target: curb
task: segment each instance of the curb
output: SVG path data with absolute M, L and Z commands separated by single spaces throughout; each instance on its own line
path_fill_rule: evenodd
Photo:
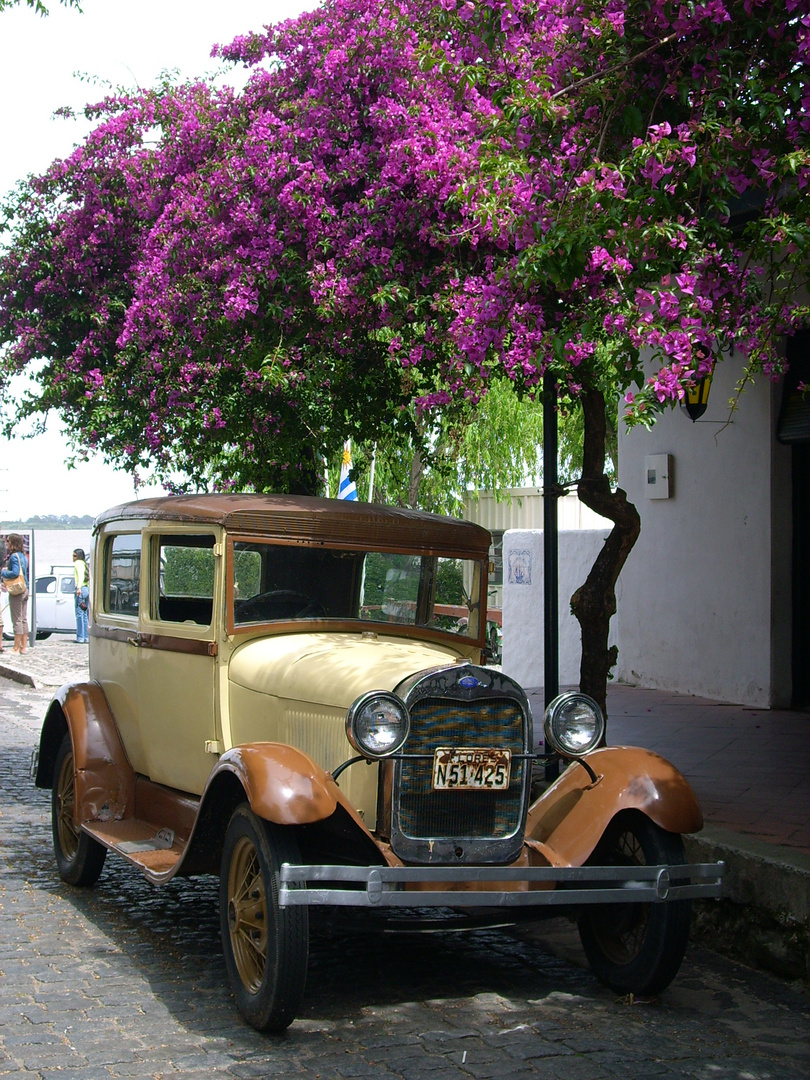
M 0 677 L 4 677 L 16 682 L 29 686 L 35 689 L 41 689 L 43 685 L 36 680 L 33 676 L 26 672 L 22 672 L 15 668 L 2 663 L 0 663 Z
M 723 953 L 752 966 L 767 970 L 783 978 L 810 981 L 810 855 L 723 829 L 708 827 L 701 834 L 684 836 L 687 861 L 706 862 L 722 860 L 726 863 L 723 900 L 697 902 L 694 906 L 692 937 Z

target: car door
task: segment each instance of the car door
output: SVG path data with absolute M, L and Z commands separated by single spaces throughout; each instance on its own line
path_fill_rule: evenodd
M 37 631 L 53 631 L 56 627 L 56 607 L 58 580 L 56 574 L 38 576 L 35 581 L 35 597 L 36 625 Z
M 64 632 L 76 631 L 75 588 L 75 576 L 72 571 L 68 574 L 63 570 L 58 573 L 57 591 L 55 599 L 55 620 L 51 625 Z
M 107 527 L 98 535 L 94 565 L 101 570 L 91 589 L 90 664 L 90 677 L 99 682 L 109 703 L 130 764 L 137 773 L 146 773 L 147 760 L 140 728 L 138 700 L 138 642 L 141 583 L 141 530 L 138 524 L 126 522 Z
M 221 750 L 218 719 L 216 626 L 221 588 L 218 578 L 221 548 L 213 531 L 194 531 L 178 526 L 161 526 L 159 531 L 145 535 L 144 550 L 148 577 L 138 635 L 138 699 L 139 723 L 148 774 L 153 781 L 188 792 L 200 794 Z

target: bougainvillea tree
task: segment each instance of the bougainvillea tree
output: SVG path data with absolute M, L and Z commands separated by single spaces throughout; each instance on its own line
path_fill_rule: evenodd
M 740 380 L 781 372 L 779 342 L 808 314 L 800 299 L 807 275 L 809 243 L 810 19 L 801 0 L 417 0 L 334 0 L 297 20 L 240 38 L 218 53 L 252 70 L 241 93 L 200 82 L 112 98 L 96 107 L 97 129 L 71 157 L 20 187 L 6 207 L 7 248 L 0 262 L 0 337 L 4 377 L 31 370 L 35 385 L 8 419 L 59 410 L 78 440 L 132 469 L 181 470 L 197 483 L 315 491 L 323 458 L 350 433 L 370 440 L 419 435 L 437 409 L 447 419 L 472 408 L 498 383 L 532 396 L 554 381 L 563 410 L 582 409 L 586 444 L 579 496 L 616 526 L 573 606 L 583 626 L 582 687 L 602 701 L 610 662 L 606 639 L 616 577 L 638 532 L 638 514 L 604 477 L 605 401 L 624 397 L 627 423 L 650 423 L 719 359 L 740 364 Z
M 445 379 L 447 393 L 479 394 L 504 373 L 523 391 L 554 375 L 564 403 L 584 410 L 585 450 L 579 496 L 615 525 L 585 584 L 571 600 L 583 632 L 581 685 L 601 701 L 614 655 L 608 648 L 608 625 L 615 606 L 615 581 L 639 531 L 638 513 L 603 475 L 606 395 L 624 396 L 626 423 L 648 425 L 722 358 L 739 364 L 739 387 L 757 374 L 774 379 L 783 369 L 783 337 L 808 318 L 807 295 L 810 238 L 810 14 L 799 1 L 709 0 L 702 2 L 507 3 L 443 3 L 445 35 L 422 63 L 478 89 L 499 111 L 477 173 L 464 192 L 502 253 L 484 275 L 465 275 L 456 290 L 443 296 L 448 323 L 460 349 Z

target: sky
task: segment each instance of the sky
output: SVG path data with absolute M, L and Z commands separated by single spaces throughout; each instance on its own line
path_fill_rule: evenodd
M 0 13 L 0 193 L 6 194 L 20 178 L 44 171 L 54 159 L 65 156 L 89 129 L 84 121 L 53 118 L 54 110 L 66 104 L 77 110 L 105 96 L 104 83 L 130 88 L 152 85 L 163 71 L 178 69 L 183 76 L 198 76 L 215 70 L 218 63 L 210 58 L 211 46 L 290 17 L 316 4 L 309 0 L 82 0 L 82 14 L 49 0 L 50 15 L 42 19 L 24 5 Z M 107 508 L 136 497 L 131 478 L 96 459 L 69 470 L 65 464 L 71 453 L 63 425 L 53 416 L 45 434 L 30 438 L 0 439 L 0 523 L 44 514 L 96 515 Z M 141 489 L 139 495 L 160 494 L 160 489 Z

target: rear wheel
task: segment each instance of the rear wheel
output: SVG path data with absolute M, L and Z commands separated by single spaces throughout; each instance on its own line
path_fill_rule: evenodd
M 79 886 L 89 886 L 96 882 L 104 865 L 107 849 L 79 828 L 74 822 L 75 790 L 74 757 L 70 734 L 66 732 L 55 760 L 52 794 L 52 826 L 54 851 L 60 875 L 65 882 Z
M 294 1020 L 304 992 L 307 971 L 309 930 L 308 913 L 305 907 L 279 908 L 277 872 L 283 862 L 300 863 L 298 844 L 290 829 L 272 825 L 257 818 L 245 803 L 234 812 L 227 829 L 223 850 L 220 877 L 220 921 L 225 964 L 238 1009 L 247 1022 L 259 1031 L 282 1031 Z
M 599 980 L 615 991 L 640 995 L 654 995 L 666 988 L 677 974 L 684 956 L 689 936 L 691 905 L 689 900 L 659 902 L 595 905 L 585 909 L 579 920 L 579 931 L 583 947 L 591 967 Z M 640 812 L 621 814 L 611 823 L 588 863 L 595 865 L 633 866 L 638 865 L 682 865 L 685 861 L 683 843 L 679 835 L 665 831 Z

